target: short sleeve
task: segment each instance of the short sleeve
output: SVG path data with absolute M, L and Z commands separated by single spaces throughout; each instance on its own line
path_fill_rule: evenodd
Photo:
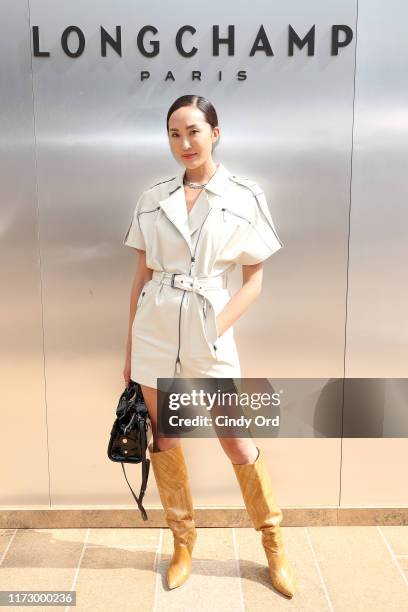
M 251 227 L 244 241 L 242 250 L 238 258 L 235 259 L 235 262 L 242 265 L 253 265 L 264 261 L 284 246 L 278 235 L 264 194 L 260 189 L 257 194 L 251 194 L 255 201 L 255 209 Z
M 140 226 L 139 219 L 139 214 L 144 193 L 142 193 L 136 203 L 133 215 L 133 217 L 125 236 L 123 240 L 123 244 L 127 246 L 145 251 L 146 247 L 144 237 Z

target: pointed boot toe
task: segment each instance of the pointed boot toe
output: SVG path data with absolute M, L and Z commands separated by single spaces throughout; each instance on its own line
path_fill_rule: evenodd
M 262 541 L 268 563 L 271 580 L 274 587 L 283 594 L 289 597 L 293 596 L 295 592 L 296 582 L 290 564 L 284 551 L 283 544 L 282 534 L 279 526 L 263 530 L 262 535 Z
M 268 558 L 269 571 L 272 583 L 275 589 L 288 597 L 293 597 L 296 587 L 296 582 L 286 558 Z
M 186 581 L 190 574 L 191 566 L 191 556 L 187 546 L 185 545 L 175 544 L 175 548 L 173 556 L 168 566 L 166 578 L 169 589 L 173 589 L 182 585 Z

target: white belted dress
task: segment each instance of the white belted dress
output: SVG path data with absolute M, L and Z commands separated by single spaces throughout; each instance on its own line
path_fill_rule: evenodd
M 132 328 L 131 380 L 157 389 L 157 378 L 207 378 L 238 378 L 242 375 L 232 325 L 219 337 L 215 318 L 231 297 L 227 284 L 228 275 L 237 265 L 251 265 L 263 261 L 284 246 L 277 234 L 264 193 L 257 183 L 230 173 L 223 164 L 219 163 L 215 172 L 188 214 L 183 183 L 185 169 L 173 178 L 163 181 L 144 191 L 136 203 L 132 220 L 123 242 L 126 246 L 146 251 L 146 265 L 153 270 L 152 279 L 145 284 L 140 293 Z

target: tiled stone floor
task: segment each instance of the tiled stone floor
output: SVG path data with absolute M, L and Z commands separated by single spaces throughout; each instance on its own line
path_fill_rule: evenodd
M 271 586 L 260 534 L 249 528 L 199 528 L 190 578 L 182 587 L 169 591 L 165 583 L 165 570 L 172 548 L 172 537 L 168 529 L 153 528 L 81 529 L 0 529 L 0 590 L 76 590 L 77 606 L 65 607 L 65 611 L 141 612 L 200 611 L 212 612 L 284 610 L 319 612 L 408 612 L 408 527 L 378 526 L 317 527 L 283 527 L 284 542 L 297 580 L 297 590 L 292 600 L 281 595 Z M 35 609 L 31 606 L 12 606 L 16 610 Z M 52 607 L 34 606 L 36 610 L 63 609 Z

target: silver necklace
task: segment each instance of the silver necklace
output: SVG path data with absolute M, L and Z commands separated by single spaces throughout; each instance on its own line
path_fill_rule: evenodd
M 203 188 L 208 184 L 206 183 L 203 184 L 193 183 L 187 180 L 185 180 L 184 179 L 183 184 L 188 186 L 193 189 L 201 189 Z
M 192 188 L 193 189 L 201 189 L 205 187 L 208 183 L 210 181 L 207 181 L 207 183 L 200 184 L 192 182 L 188 180 L 184 177 L 183 180 L 183 184 L 188 186 Z M 216 170 L 210 178 L 211 179 L 214 175 Z

